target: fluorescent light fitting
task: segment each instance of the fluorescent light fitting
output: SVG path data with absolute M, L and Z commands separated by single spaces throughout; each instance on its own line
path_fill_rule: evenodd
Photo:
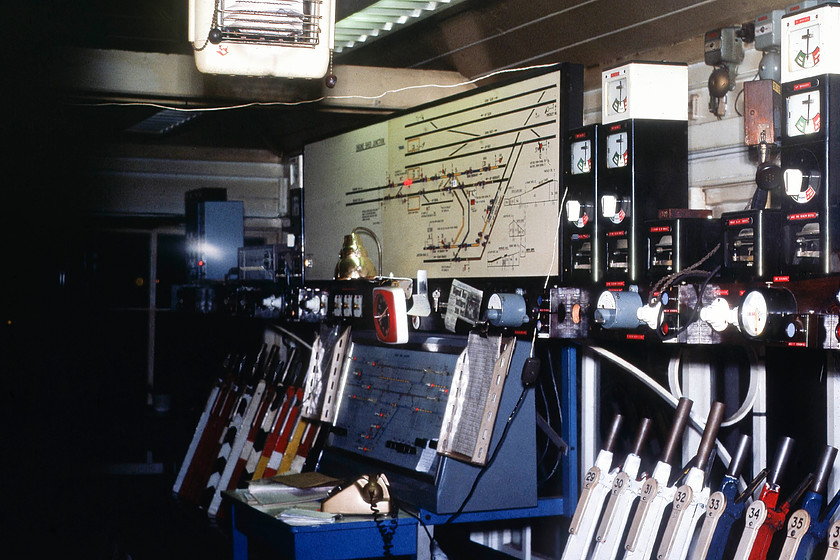
M 417 0 L 381 0 L 343 19 L 335 24 L 335 52 L 340 53 L 387 35 L 400 27 L 412 24 L 452 6 L 465 0 L 443 0 L 439 1 Z

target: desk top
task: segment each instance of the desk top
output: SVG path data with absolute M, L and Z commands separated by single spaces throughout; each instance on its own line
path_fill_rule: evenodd
M 238 547 L 246 549 L 235 551 L 235 558 L 248 558 L 247 549 L 253 546 L 275 551 L 298 560 L 321 560 L 325 558 L 345 560 L 386 556 L 385 549 L 395 556 L 416 555 L 417 539 L 417 520 L 403 511 L 395 517 L 384 515 L 343 515 L 330 522 L 306 524 L 291 524 L 278 517 L 284 510 L 292 508 L 304 510 L 317 511 L 320 503 L 316 501 L 291 505 L 250 505 L 243 490 L 223 492 L 223 496 L 232 506 L 233 529 L 241 538 Z
M 299 560 L 318 560 L 328 557 L 338 560 L 383 556 L 384 546 L 395 556 L 416 554 L 418 520 L 407 512 L 400 511 L 397 516 L 345 515 L 327 523 L 291 524 L 278 517 L 285 509 L 296 508 L 318 511 L 319 501 L 289 505 L 255 505 L 249 503 L 243 490 L 222 492 L 223 496 L 231 504 L 234 528 L 250 542 L 259 542 L 261 546 L 280 551 Z M 460 523 L 485 522 L 495 520 L 554 516 L 563 514 L 563 498 L 540 499 L 537 507 L 464 513 L 453 522 Z M 419 516 L 426 525 L 444 524 L 452 514 L 439 515 L 421 509 Z
M 247 507 L 290 528 L 291 532 L 319 531 L 331 526 L 354 527 L 358 525 L 371 525 L 374 521 L 374 515 L 335 515 L 331 521 L 313 519 L 309 523 L 303 518 L 285 518 L 283 513 L 292 514 L 298 511 L 302 513 L 307 512 L 318 513 L 320 506 L 320 498 L 311 501 L 286 504 L 255 504 L 248 500 L 246 490 L 227 491 L 223 492 L 223 496 L 239 507 Z M 400 511 L 395 518 L 399 524 L 416 525 L 417 519 L 405 512 Z M 394 517 L 383 514 L 377 517 L 387 523 Z

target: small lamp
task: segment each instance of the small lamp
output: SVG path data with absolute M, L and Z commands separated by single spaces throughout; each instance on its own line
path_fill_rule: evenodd
M 340 252 L 340 258 L 335 269 L 335 278 L 339 280 L 364 278 L 371 279 L 377 275 L 377 269 L 374 265 L 359 237 L 358 232 L 362 232 L 371 236 L 376 242 L 378 253 L 378 270 L 382 271 L 382 254 L 381 245 L 375 233 L 368 228 L 355 227 L 350 235 L 345 236 L 342 248 Z

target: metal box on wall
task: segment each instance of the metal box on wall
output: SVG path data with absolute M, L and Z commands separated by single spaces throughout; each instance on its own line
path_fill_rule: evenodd
M 688 80 L 687 65 L 682 63 L 652 62 L 632 62 L 602 70 L 602 123 L 607 124 L 627 119 L 687 120 L 688 88 Z
M 242 201 L 202 201 L 195 203 L 194 219 L 188 221 L 186 225 L 188 279 L 193 280 L 224 280 L 229 271 L 238 267 L 238 249 L 244 245 L 244 209 Z
M 687 121 L 632 119 L 600 126 L 598 158 L 598 203 L 599 237 L 597 241 L 602 249 L 605 281 L 638 282 L 643 278 L 645 271 L 645 238 L 644 222 L 658 217 L 660 210 L 672 208 L 686 208 L 688 204 L 687 139 Z

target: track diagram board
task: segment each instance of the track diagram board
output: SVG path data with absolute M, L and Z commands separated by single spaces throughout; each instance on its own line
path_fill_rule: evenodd
M 383 237 L 383 273 L 407 277 L 424 268 L 432 278 L 460 277 L 535 276 L 557 273 L 555 238 L 560 194 L 560 72 L 553 72 L 416 110 L 388 120 L 386 137 L 372 149 L 385 150 L 386 166 L 380 170 L 361 169 L 356 164 L 323 154 L 325 146 L 309 145 L 305 154 L 305 199 L 317 201 L 305 206 L 307 251 L 332 243 L 334 256 L 328 253 L 329 266 L 311 272 L 310 278 L 330 279 L 342 238 L 356 226 L 374 224 Z M 329 226 L 312 229 L 312 212 L 329 203 L 333 209 Z M 371 140 L 361 137 L 345 144 L 360 150 Z M 325 165 L 341 175 L 341 179 L 323 180 Z M 333 236 L 322 244 L 310 245 L 313 233 L 316 237 Z M 314 174 L 319 181 L 308 181 Z M 338 225 L 339 231 L 327 232 Z

